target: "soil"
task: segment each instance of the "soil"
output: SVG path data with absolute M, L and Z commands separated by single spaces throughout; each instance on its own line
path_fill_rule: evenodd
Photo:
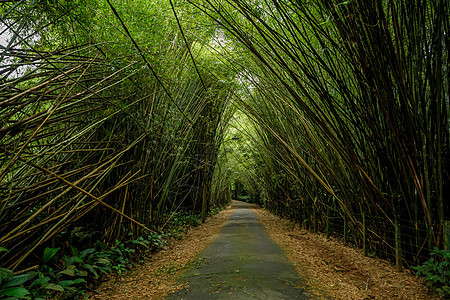
M 320 299 L 356 299 L 360 300 L 377 299 L 443 299 L 431 294 L 423 283 L 408 270 L 397 272 L 394 266 L 386 261 L 364 256 L 362 251 L 345 246 L 340 242 L 331 238 L 327 240 L 324 235 L 311 233 L 254 205 L 253 210 L 269 235 L 284 251 L 303 279 L 303 283 L 311 293 L 315 294 Z M 120 276 L 116 276 L 101 284 L 90 299 L 162 299 L 169 294 L 186 288 L 186 284 L 180 284 L 177 280 L 186 270 L 196 268 L 203 263 L 199 254 L 213 241 L 234 211 L 235 210 L 230 207 L 207 220 L 204 224 L 190 229 L 183 239 L 175 241 L 171 248 L 165 249 L 154 255 L 145 262 L 132 270 Z
M 300 275 L 304 278 L 309 290 L 323 299 L 408 299 L 442 299 L 429 291 L 425 285 L 409 270 L 398 272 L 394 266 L 386 261 L 365 256 L 361 250 L 345 246 L 340 242 L 320 234 L 315 234 L 301 228 L 258 207 L 255 211 L 260 220 L 264 224 L 266 231 L 280 246 L 286 253 L 288 257 L 294 264 Z

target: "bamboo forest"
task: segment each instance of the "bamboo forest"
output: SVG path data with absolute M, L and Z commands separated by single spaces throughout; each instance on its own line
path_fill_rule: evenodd
M 126 273 L 136 261 L 147 259 L 202 224 L 228 207 L 232 200 L 253 203 L 310 234 L 337 241 L 367 257 L 388 262 L 395 269 L 419 278 L 439 297 L 450 297 L 450 119 L 449 50 L 450 2 L 442 0 L 126 0 L 0 0 L 0 299 L 86 299 L 101 279 Z M 371 289 L 369 279 L 364 290 Z

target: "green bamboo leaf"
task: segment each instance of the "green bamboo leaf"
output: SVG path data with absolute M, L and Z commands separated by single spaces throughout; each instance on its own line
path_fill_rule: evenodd
M 322 26 L 327 26 L 331 24 L 331 23 L 330 19 L 328 19 L 325 21 L 318 24 Z

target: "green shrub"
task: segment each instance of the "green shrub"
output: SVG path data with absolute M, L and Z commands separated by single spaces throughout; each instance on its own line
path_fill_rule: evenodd
M 238 195 L 237 200 L 241 201 L 248 202 L 251 200 L 251 196 L 249 195 Z
M 420 276 L 424 276 L 424 280 L 428 283 L 429 286 L 437 290 L 441 296 L 446 297 L 446 298 L 450 297 L 450 250 L 440 250 L 436 248 L 431 252 L 431 258 L 423 264 L 412 268 L 416 271 L 416 275 Z
M 85 289 L 88 284 L 92 284 L 102 276 L 113 272 L 120 274 L 128 269 L 133 259 L 138 255 L 160 250 L 166 246 L 170 238 L 181 238 L 188 227 L 200 225 L 200 216 L 181 211 L 173 215 L 167 224 L 165 229 L 158 232 L 152 232 L 145 236 L 141 236 L 136 239 L 128 240 L 124 242 L 116 241 L 115 245 L 109 247 L 104 243 L 98 240 L 92 247 L 79 251 L 75 244 L 79 244 L 77 237 L 89 235 L 79 229 L 73 230 L 69 237 L 70 246 L 62 248 L 45 248 L 42 257 L 42 265 L 38 270 L 15 276 L 12 270 L 0 268 L 0 299 L 42 299 L 57 295 L 62 299 L 79 299 L 85 297 Z M 8 251 L 5 247 L 0 247 L 0 252 Z
M 4 268 L 0 268 L 0 299 L 29 299 L 30 292 L 24 286 L 25 282 L 29 281 L 31 279 L 36 276 L 36 272 L 18 275 L 14 275 L 12 271 Z

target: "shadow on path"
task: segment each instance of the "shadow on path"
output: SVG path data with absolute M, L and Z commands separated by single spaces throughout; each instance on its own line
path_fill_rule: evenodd
M 256 207 L 243 202 L 233 201 L 232 208 L 236 209 L 222 230 L 210 245 L 199 256 L 201 262 L 200 266 L 187 271 L 179 280 L 179 284 L 187 284 L 187 288 L 168 295 L 167 299 L 298 299 L 313 299 L 312 295 L 302 288 L 302 281 L 295 269 L 284 253 L 265 231 L 251 207 Z

